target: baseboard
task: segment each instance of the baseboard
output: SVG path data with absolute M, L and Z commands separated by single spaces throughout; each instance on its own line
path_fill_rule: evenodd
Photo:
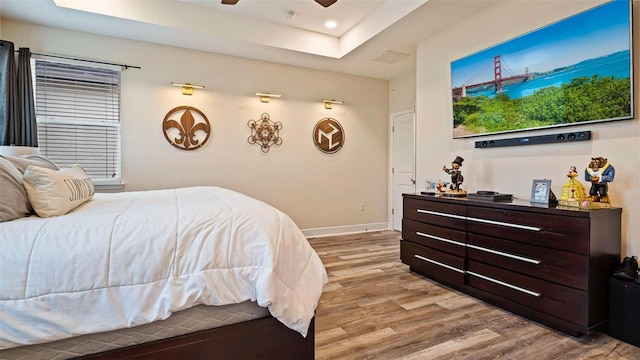
M 303 229 L 302 232 L 307 238 L 323 237 L 330 236 L 342 235 L 368 232 L 373 231 L 390 230 L 389 223 L 385 222 L 364 224 L 342 226 L 321 228 L 309 229 Z

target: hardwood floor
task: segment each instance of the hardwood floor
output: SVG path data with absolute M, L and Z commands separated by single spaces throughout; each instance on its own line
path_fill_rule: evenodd
M 385 231 L 372 233 L 308 239 L 320 256 L 328 272 L 329 279 L 319 303 L 316 318 L 316 359 L 491 359 L 500 358 L 517 360 L 534 359 L 640 359 L 640 348 L 602 334 L 597 334 L 576 338 L 556 331 L 450 289 L 424 277 L 413 273 L 399 259 L 399 232 Z

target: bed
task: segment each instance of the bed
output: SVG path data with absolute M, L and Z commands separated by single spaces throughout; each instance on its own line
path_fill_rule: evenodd
M 233 319 L 216 324 L 200 324 L 181 333 L 150 337 L 141 344 L 127 344 L 70 353 L 67 349 L 48 358 L 84 357 L 91 358 L 296 358 L 313 358 L 314 336 L 313 317 L 327 276 L 322 263 L 294 222 L 284 213 L 260 201 L 228 189 L 203 187 L 103 194 L 97 193 L 64 215 L 43 217 L 33 215 L 0 222 L 0 358 L 36 358 L 36 349 L 52 344 L 56 349 L 66 342 L 94 343 L 93 339 L 152 326 L 165 330 L 173 319 L 194 311 L 196 319 L 209 319 L 202 311 L 225 309 Z M 238 317 L 233 307 L 244 307 L 244 314 Z M 6 191 L 7 179 L 0 179 Z M 51 169 L 56 175 L 62 170 Z

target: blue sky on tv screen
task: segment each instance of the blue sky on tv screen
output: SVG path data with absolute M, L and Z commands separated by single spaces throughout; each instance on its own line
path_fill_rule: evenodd
M 476 83 L 494 80 L 493 61 L 495 55 L 502 55 L 504 69 L 513 73 L 507 74 L 503 69 L 503 77 L 524 73 L 527 66 L 530 73 L 537 72 L 544 72 L 578 63 L 584 60 L 595 58 L 620 51 L 630 50 L 630 0 L 615 0 L 594 8 L 482 51 L 455 61 L 451 62 L 452 86 L 457 87 L 463 84 Z

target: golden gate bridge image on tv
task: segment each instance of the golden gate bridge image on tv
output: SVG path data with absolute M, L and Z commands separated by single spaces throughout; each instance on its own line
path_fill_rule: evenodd
M 494 72 L 494 80 L 472 84 L 468 84 L 473 81 L 485 71 L 488 67 L 488 66 L 482 69 L 460 87 L 453 87 L 452 92 L 453 102 L 459 101 L 463 97 L 467 97 L 467 90 L 482 87 L 493 86 L 496 94 L 502 93 L 504 86 L 510 85 L 527 81 L 531 79 L 528 68 L 526 66 L 524 74 L 516 75 L 505 74 L 508 76 L 503 78 L 503 63 L 505 63 L 505 70 L 512 74 L 514 74 L 500 54 L 496 56 L 494 56 L 493 64 Z

